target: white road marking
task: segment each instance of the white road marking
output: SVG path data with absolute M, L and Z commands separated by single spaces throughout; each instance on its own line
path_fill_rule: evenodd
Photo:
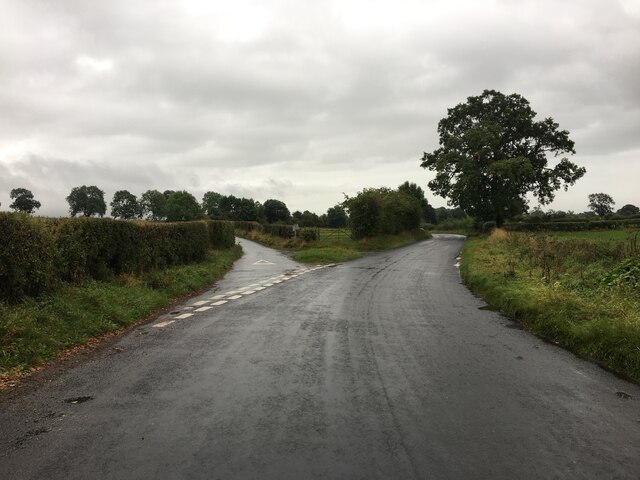
M 218 300 L 226 297 L 224 296 L 226 295 L 217 295 L 209 298 L 211 299 L 209 300 Z
M 207 301 L 197 301 L 199 302 L 195 302 L 191 305 L 194 306 L 199 306 L 204 305 L 208 303 Z
M 236 295 L 242 291 L 240 290 L 234 290 L 236 291 L 232 291 L 226 292 L 225 296 L 234 295 Z
M 276 264 L 262 259 L 252 264 L 255 265 L 274 265 Z
M 229 302 L 226 300 L 221 300 L 216 302 L 215 302 L 210 305 L 214 306 L 219 306 Z
M 277 284 L 282 283 L 282 280 L 277 280 L 273 282 L 273 284 Z
M 257 292 L 254 290 L 249 290 L 244 292 L 243 291 L 243 295 L 249 295 Z
M 204 306 L 206 307 L 201 307 L 195 310 L 195 312 L 203 312 L 208 310 L 212 308 L 211 306 Z
M 234 300 L 238 299 L 242 297 L 242 295 L 236 295 L 228 297 L 228 300 Z
M 155 328 L 163 328 L 175 322 L 175 320 L 169 320 L 171 321 L 167 321 L 155 324 L 155 325 L 152 326 Z
M 273 283 L 266 283 L 262 285 L 264 286 L 262 287 L 269 287 L 273 286 Z
M 190 317 L 194 315 L 191 313 L 185 313 L 175 317 L 177 319 L 185 319 Z
M 253 290 L 257 291 L 261 291 L 267 288 L 265 287 L 267 286 L 260 286 L 262 287 L 257 287 Z

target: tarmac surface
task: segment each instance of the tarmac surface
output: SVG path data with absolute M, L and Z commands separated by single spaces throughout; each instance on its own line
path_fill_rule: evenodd
M 214 288 L 66 365 L 44 371 L 17 388 L 0 393 L 0 478 L 5 479 L 586 479 L 640 479 L 640 388 L 529 334 L 508 319 L 489 310 L 462 285 L 456 265 L 463 237 L 444 235 L 405 248 L 370 255 L 345 264 L 319 268 L 303 266 L 274 251 L 242 239 L 245 255 Z

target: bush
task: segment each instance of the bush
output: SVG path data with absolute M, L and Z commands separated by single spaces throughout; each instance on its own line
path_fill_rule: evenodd
M 319 239 L 319 230 L 315 228 L 301 228 L 298 233 L 298 237 L 305 241 L 315 241 Z
M 55 280 L 54 263 L 54 247 L 51 235 L 43 221 L 39 219 L 34 219 L 25 214 L 15 213 L 0 213 L 0 235 L 3 240 L 3 247 L 0 251 L 0 300 L 14 302 L 25 296 L 34 296 L 43 292 L 51 286 Z
M 349 211 L 350 224 L 354 238 L 359 239 L 384 234 L 390 234 L 394 235 L 404 231 L 414 230 L 419 228 L 422 215 L 422 208 L 419 201 L 413 196 L 394 190 L 381 188 L 377 189 L 365 189 L 355 197 L 347 199 L 345 203 Z

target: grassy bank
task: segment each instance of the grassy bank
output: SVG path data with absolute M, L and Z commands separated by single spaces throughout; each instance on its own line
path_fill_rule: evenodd
M 518 320 L 529 330 L 582 356 L 591 359 L 620 374 L 636 381 L 640 381 L 640 247 L 637 233 L 616 231 L 567 233 L 507 233 L 497 229 L 490 237 L 472 238 L 467 241 L 463 250 L 461 271 L 464 281 L 493 307 Z
M 363 252 L 381 251 L 405 246 L 431 237 L 431 233 L 420 230 L 401 233 L 397 235 L 385 235 L 357 240 L 351 238 L 348 230 L 321 228 L 319 232 L 319 240 L 306 240 L 298 238 L 291 238 L 287 239 L 266 234 L 258 231 L 244 232 L 237 232 L 238 235 L 270 247 L 292 252 L 294 260 L 306 263 L 321 264 L 342 262 L 361 257 Z
M 158 310 L 176 300 L 211 284 L 223 275 L 241 254 L 241 248 L 236 246 L 230 249 L 209 252 L 203 262 L 172 267 L 147 273 L 139 276 L 121 275 L 109 281 L 88 281 L 80 285 L 66 285 L 50 294 L 26 300 L 16 305 L 0 304 L 0 376 L 15 375 L 28 371 L 31 367 L 55 357 L 68 348 L 86 343 L 92 338 L 130 326 L 146 318 Z

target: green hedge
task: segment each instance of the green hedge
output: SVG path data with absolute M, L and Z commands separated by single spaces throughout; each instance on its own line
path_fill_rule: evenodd
M 291 238 L 295 235 L 291 225 L 275 224 L 267 224 L 262 227 L 264 233 L 275 236 L 283 238 Z
M 11 213 L 0 213 L 0 233 L 4 246 L 0 251 L 0 300 L 12 302 L 27 296 L 36 296 L 61 281 L 76 282 L 88 277 L 100 280 L 124 273 L 137 273 L 167 266 L 201 261 L 205 258 L 208 248 L 224 249 L 232 247 L 235 242 L 233 222 L 219 221 L 202 221 L 167 223 L 137 221 L 137 222 L 97 218 L 69 218 L 59 219 L 33 218 L 27 215 Z
M 525 231 L 529 232 L 544 231 L 581 231 L 603 229 L 633 228 L 640 227 L 640 219 L 633 219 L 621 220 L 602 220 L 563 222 L 551 222 L 529 223 L 524 222 L 512 223 L 508 223 L 503 226 L 506 230 L 513 231 Z
M 252 221 L 234 221 L 234 228 L 243 232 L 262 231 L 262 226 L 260 223 Z
M 54 256 L 54 244 L 52 235 L 45 222 L 24 214 L 20 214 L 0 212 L 0 236 L 4 245 L 0 249 L 0 300 L 15 301 L 25 296 L 34 296 L 41 293 L 51 286 L 55 279 Z
M 234 223 L 230 221 L 206 221 L 209 235 L 209 243 L 211 247 L 218 249 L 224 249 L 233 247 L 235 244 Z

